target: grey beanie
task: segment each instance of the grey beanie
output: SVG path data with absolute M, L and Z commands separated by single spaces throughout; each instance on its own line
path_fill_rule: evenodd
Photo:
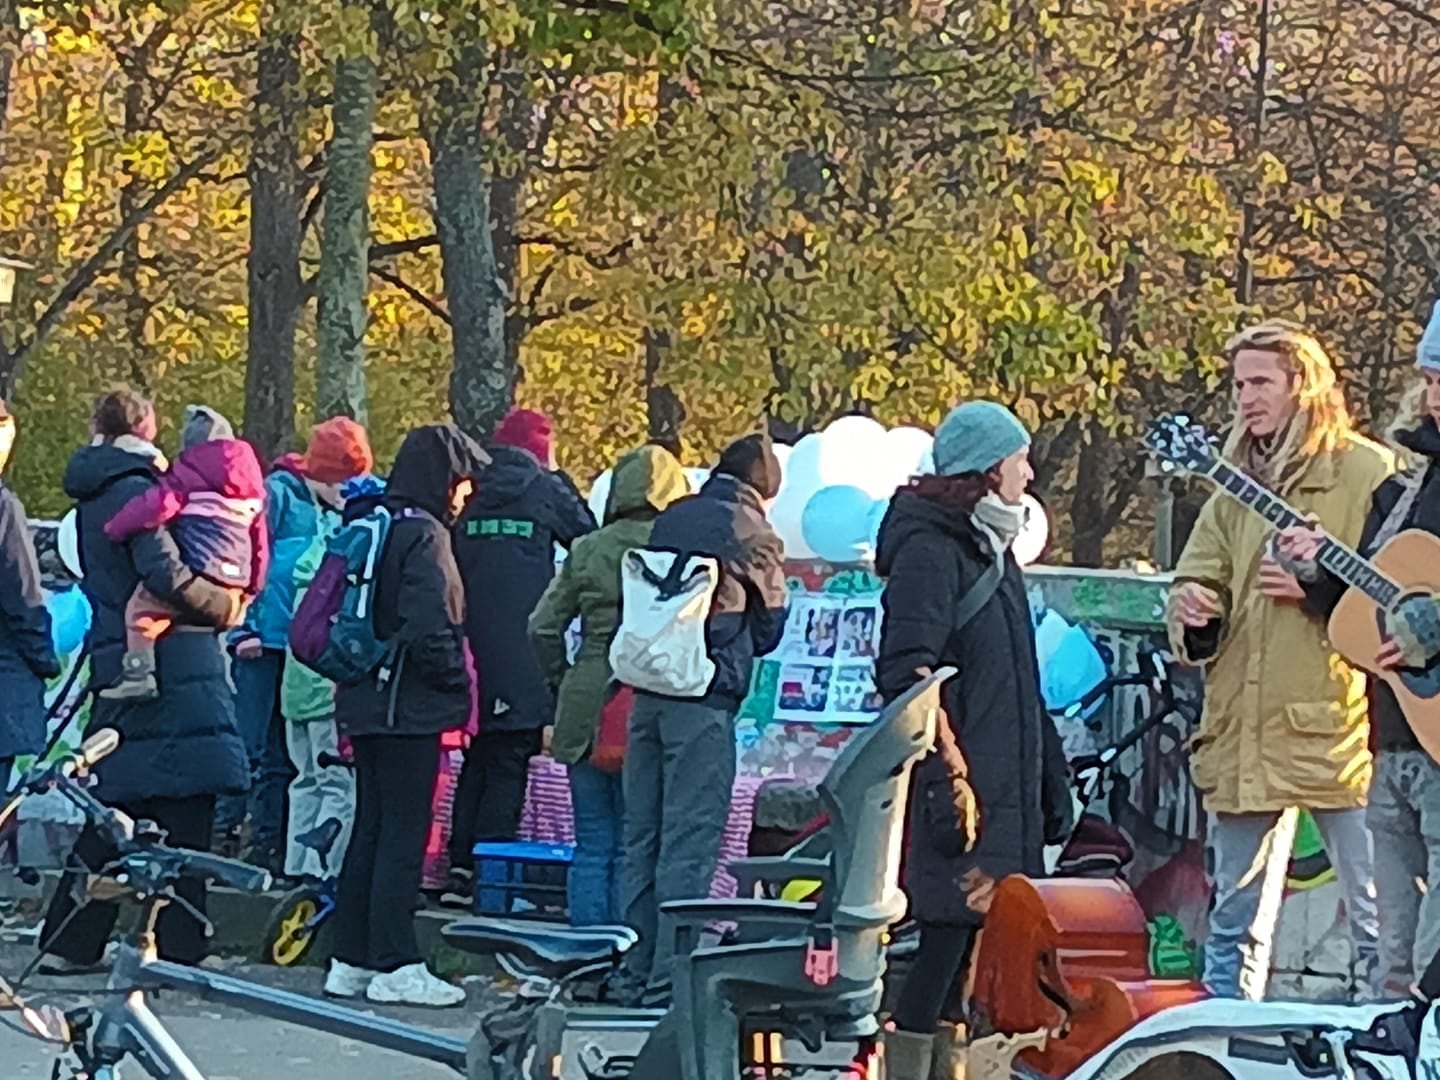
M 1440 373 L 1440 301 L 1436 302 L 1417 349 L 1417 364 L 1423 370 Z
M 228 420 L 215 410 L 206 406 L 188 405 L 185 410 L 181 441 L 182 449 L 188 449 L 200 443 L 213 440 L 234 438 L 234 431 Z
M 986 471 L 1030 444 L 1030 435 L 1022 423 L 1009 409 L 995 402 L 981 400 L 967 402 L 952 410 L 935 432 L 934 457 L 937 475 L 947 476 Z

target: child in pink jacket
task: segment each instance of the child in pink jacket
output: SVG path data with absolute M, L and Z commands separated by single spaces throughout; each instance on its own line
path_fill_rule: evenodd
M 214 410 L 201 406 L 188 406 L 182 438 L 182 453 L 154 487 L 126 503 L 103 527 L 108 539 L 119 544 L 142 532 L 169 527 L 187 567 L 232 591 L 231 625 L 238 625 L 247 605 L 264 583 L 267 558 L 264 476 L 258 459 L 251 445 L 235 438 L 230 424 Z M 155 642 L 174 625 L 177 610 L 141 586 L 136 587 L 126 606 L 126 650 L 120 681 L 99 693 L 104 698 L 136 701 L 154 698 L 159 692 L 155 676 Z

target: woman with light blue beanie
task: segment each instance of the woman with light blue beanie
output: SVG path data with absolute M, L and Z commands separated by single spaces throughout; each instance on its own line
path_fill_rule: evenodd
M 953 409 L 935 433 L 935 476 L 918 477 L 896 495 L 880 531 L 876 569 L 886 580 L 883 629 L 877 664 L 877 685 L 887 701 L 896 699 L 929 672 L 950 664 L 960 673 L 944 687 L 946 722 L 940 726 L 935 749 L 914 770 L 905 881 L 912 915 L 920 926 L 920 951 L 901 991 L 885 1053 L 893 1080 L 927 1080 L 937 1052 L 946 1053 L 939 1037 L 941 1015 L 963 985 L 967 961 L 996 882 L 1012 873 L 1044 874 L 1043 848 L 1069 835 L 1072 812 L 1066 763 L 1054 724 L 1043 706 L 1025 580 L 1010 548 L 1025 522 L 1022 498 L 1031 479 L 1028 430 L 1008 409 L 992 401 L 972 401 Z M 985 600 L 962 624 L 956 614 L 972 595 Z

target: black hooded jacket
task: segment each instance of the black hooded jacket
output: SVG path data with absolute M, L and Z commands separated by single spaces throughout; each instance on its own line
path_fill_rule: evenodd
M 342 731 L 349 736 L 434 734 L 464 726 L 470 711 L 470 691 L 463 653 L 464 591 L 452 551 L 448 525 L 450 492 L 456 481 L 476 475 L 488 460 L 482 448 L 452 425 L 429 425 L 409 432 L 397 456 L 382 500 L 395 516 L 379 569 L 374 617 L 377 636 L 398 646 L 390 680 L 382 686 L 379 677 L 336 688 L 336 715 Z
M 1072 817 L 1067 767 L 1059 737 L 1042 701 L 1030 610 L 1023 575 L 1013 556 L 1006 552 L 1003 578 L 996 592 L 963 628 L 954 628 L 953 613 L 995 560 L 991 539 L 968 514 L 903 491 L 895 497 L 880 531 L 876 571 L 887 580 L 883 596 L 884 620 L 876 672 L 877 685 L 886 701 L 893 701 L 920 680 L 916 670 L 955 666 L 959 672 L 942 691 L 946 718 L 967 763 L 979 810 L 979 837 L 974 850 L 963 852 L 944 762 L 933 751 L 917 765 L 913 777 L 905 883 L 913 917 L 932 924 L 973 924 L 981 919 L 967 908 L 962 880 L 973 867 L 997 880 L 1012 873 L 1042 874 L 1044 846 L 1067 835 Z
M 481 693 L 481 725 L 486 732 L 537 730 L 553 722 L 554 704 L 552 692 L 538 665 L 527 635 L 528 620 L 555 575 L 555 546 L 567 549 L 597 526 L 584 500 L 564 472 L 547 470 L 528 450 L 498 445 L 490 450 L 492 462 L 477 483 L 477 491 L 455 527 L 455 553 L 467 596 L 466 631 L 478 670 Z
M 1397 440 L 1406 451 L 1410 467 L 1426 469 L 1421 488 L 1400 529 L 1418 529 L 1440 537 L 1440 430 L 1433 419 L 1427 418 L 1414 430 L 1400 435 Z M 1371 678 L 1369 682 L 1370 748 L 1374 751 L 1396 751 L 1419 750 L 1420 746 L 1392 691 L 1381 679 Z M 1375 491 L 1358 550 L 1366 556 L 1373 555 L 1374 542 L 1404 492 L 1404 477 L 1396 476 L 1385 480 Z M 1328 617 L 1347 588 L 1330 574 L 1324 574 L 1321 588 L 1311 590 L 1311 603 L 1319 616 Z
M 94 699 L 90 728 L 115 727 L 122 734 L 119 748 L 99 765 L 97 794 L 109 803 L 242 792 L 249 786 L 249 769 L 244 745 L 237 731 L 221 640 L 214 631 L 179 627 L 160 638 L 155 648 L 159 698 L 140 704 Z M 172 536 L 164 529 L 138 534 L 122 545 L 109 542 L 102 527 L 129 499 L 146 491 L 158 481 L 149 458 L 109 442 L 81 447 L 71 458 L 64 479 L 65 492 L 77 503 L 78 546 L 84 573 L 81 586 L 94 611 L 89 640 L 92 686 L 107 686 L 119 676 L 124 651 L 126 602 L 138 584 L 185 611 L 186 621 L 223 623 L 231 613 L 228 591 L 194 574 L 182 561 Z

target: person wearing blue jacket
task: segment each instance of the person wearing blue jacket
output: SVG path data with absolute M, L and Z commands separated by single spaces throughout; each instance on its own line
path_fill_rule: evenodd
M 286 840 L 286 792 L 292 772 L 281 705 L 281 689 L 290 623 L 296 601 L 295 566 L 322 531 L 322 509 L 339 510 L 341 484 L 371 471 L 374 461 L 364 427 L 349 418 L 335 417 L 315 426 L 305 455 L 287 455 L 278 462 L 266 482 L 267 521 L 271 550 L 267 583 L 248 610 L 244 623 L 230 637 L 236 716 L 246 743 L 252 778 L 248 807 L 251 820 L 250 859 L 279 875 L 283 870 Z M 225 800 L 217 810 L 217 848 L 234 852 L 247 807 L 245 800 Z

